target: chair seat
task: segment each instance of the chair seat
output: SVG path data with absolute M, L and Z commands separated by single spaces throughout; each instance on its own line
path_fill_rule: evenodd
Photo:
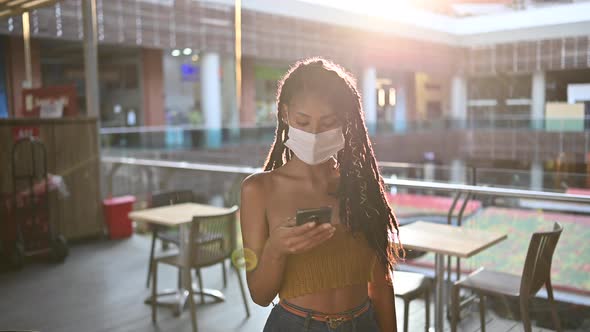
M 199 250 L 196 255 L 194 253 L 194 261 L 187 264 L 187 262 L 178 254 L 163 256 L 155 259 L 157 262 L 171 265 L 179 267 L 190 268 L 196 268 L 203 267 L 218 263 L 226 259 L 227 257 L 216 252 L 205 250 Z
M 167 230 L 163 231 L 158 231 L 156 238 L 178 245 L 179 245 L 179 235 L 178 231 L 170 230 Z
M 485 293 L 490 293 L 501 294 L 509 296 L 519 296 L 520 290 L 521 277 L 503 272 L 491 271 L 482 268 L 475 271 L 468 276 L 456 282 L 455 285 L 459 285 L 463 288 L 467 288 Z
M 199 233 L 196 240 L 197 242 L 203 244 L 216 241 L 223 241 L 223 234 L 215 233 Z M 174 244 L 178 246 L 180 242 L 179 235 L 178 231 L 166 231 L 162 232 L 158 232 L 156 238 L 167 241 Z
M 393 281 L 395 293 L 395 296 L 405 299 L 410 300 L 419 296 L 420 296 L 428 285 L 428 279 L 423 275 L 418 273 L 399 271 L 394 271 Z

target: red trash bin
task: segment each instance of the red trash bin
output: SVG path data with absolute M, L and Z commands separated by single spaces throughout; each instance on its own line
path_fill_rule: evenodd
M 132 211 L 135 200 L 134 196 L 129 195 L 125 196 L 115 197 L 103 200 L 103 207 L 106 221 L 109 231 L 109 235 L 110 239 L 124 238 L 132 236 L 132 223 L 128 216 L 128 214 Z

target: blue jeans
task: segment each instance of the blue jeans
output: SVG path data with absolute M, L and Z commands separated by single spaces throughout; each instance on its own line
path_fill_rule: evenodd
M 274 306 L 268 318 L 264 327 L 263 332 L 380 332 L 377 322 L 373 305 L 368 297 L 369 306 L 368 310 L 355 318 L 344 321 L 334 329 L 330 328 L 328 322 L 320 321 L 311 318 L 309 314 L 319 312 L 297 306 L 291 303 L 289 305 L 303 311 L 308 312 L 308 317 L 302 317 L 290 312 L 278 304 Z M 366 304 L 364 303 L 359 306 L 348 311 L 339 313 L 344 314 L 349 312 L 353 312 L 363 307 Z

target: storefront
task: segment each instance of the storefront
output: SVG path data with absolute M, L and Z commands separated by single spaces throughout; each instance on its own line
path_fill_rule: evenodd
M 286 74 L 288 67 L 278 65 L 272 66 L 256 64 L 254 69 L 255 73 L 256 109 L 256 124 L 261 126 L 268 125 L 274 125 L 276 122 L 276 96 L 278 87 L 278 83 L 282 77 Z
M 142 113 L 140 75 L 140 50 L 136 48 L 114 47 L 104 45 L 99 48 L 99 78 L 101 121 L 101 127 L 136 126 L 142 124 Z M 42 86 L 47 87 L 57 85 L 75 85 L 78 97 L 78 103 L 84 114 L 85 100 L 85 86 L 83 54 L 83 49 L 81 43 L 60 41 L 58 44 L 54 41 L 42 40 L 40 54 Z

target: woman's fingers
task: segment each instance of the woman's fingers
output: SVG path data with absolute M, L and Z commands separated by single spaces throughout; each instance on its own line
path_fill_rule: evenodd
M 290 237 L 296 237 L 305 235 L 309 232 L 314 230 L 316 223 L 314 222 L 308 222 L 298 226 L 289 227 L 288 234 L 286 234 Z
M 324 231 L 327 229 L 333 228 L 333 226 L 329 224 L 321 224 L 317 225 L 311 222 L 307 223 L 308 227 L 302 232 L 296 233 L 292 233 L 288 235 L 288 239 L 291 240 L 291 244 L 298 244 L 309 239 L 314 237 L 315 235 Z
M 330 224 L 322 224 L 324 225 L 319 225 L 313 229 L 299 236 L 288 239 L 289 247 L 291 252 L 294 252 L 302 250 L 311 248 L 319 244 L 332 236 L 335 230 L 334 226 Z
M 332 237 L 334 233 L 334 231 L 329 231 L 326 233 L 322 233 L 312 240 L 306 242 L 299 245 L 295 248 L 295 253 L 302 253 L 312 249 Z

